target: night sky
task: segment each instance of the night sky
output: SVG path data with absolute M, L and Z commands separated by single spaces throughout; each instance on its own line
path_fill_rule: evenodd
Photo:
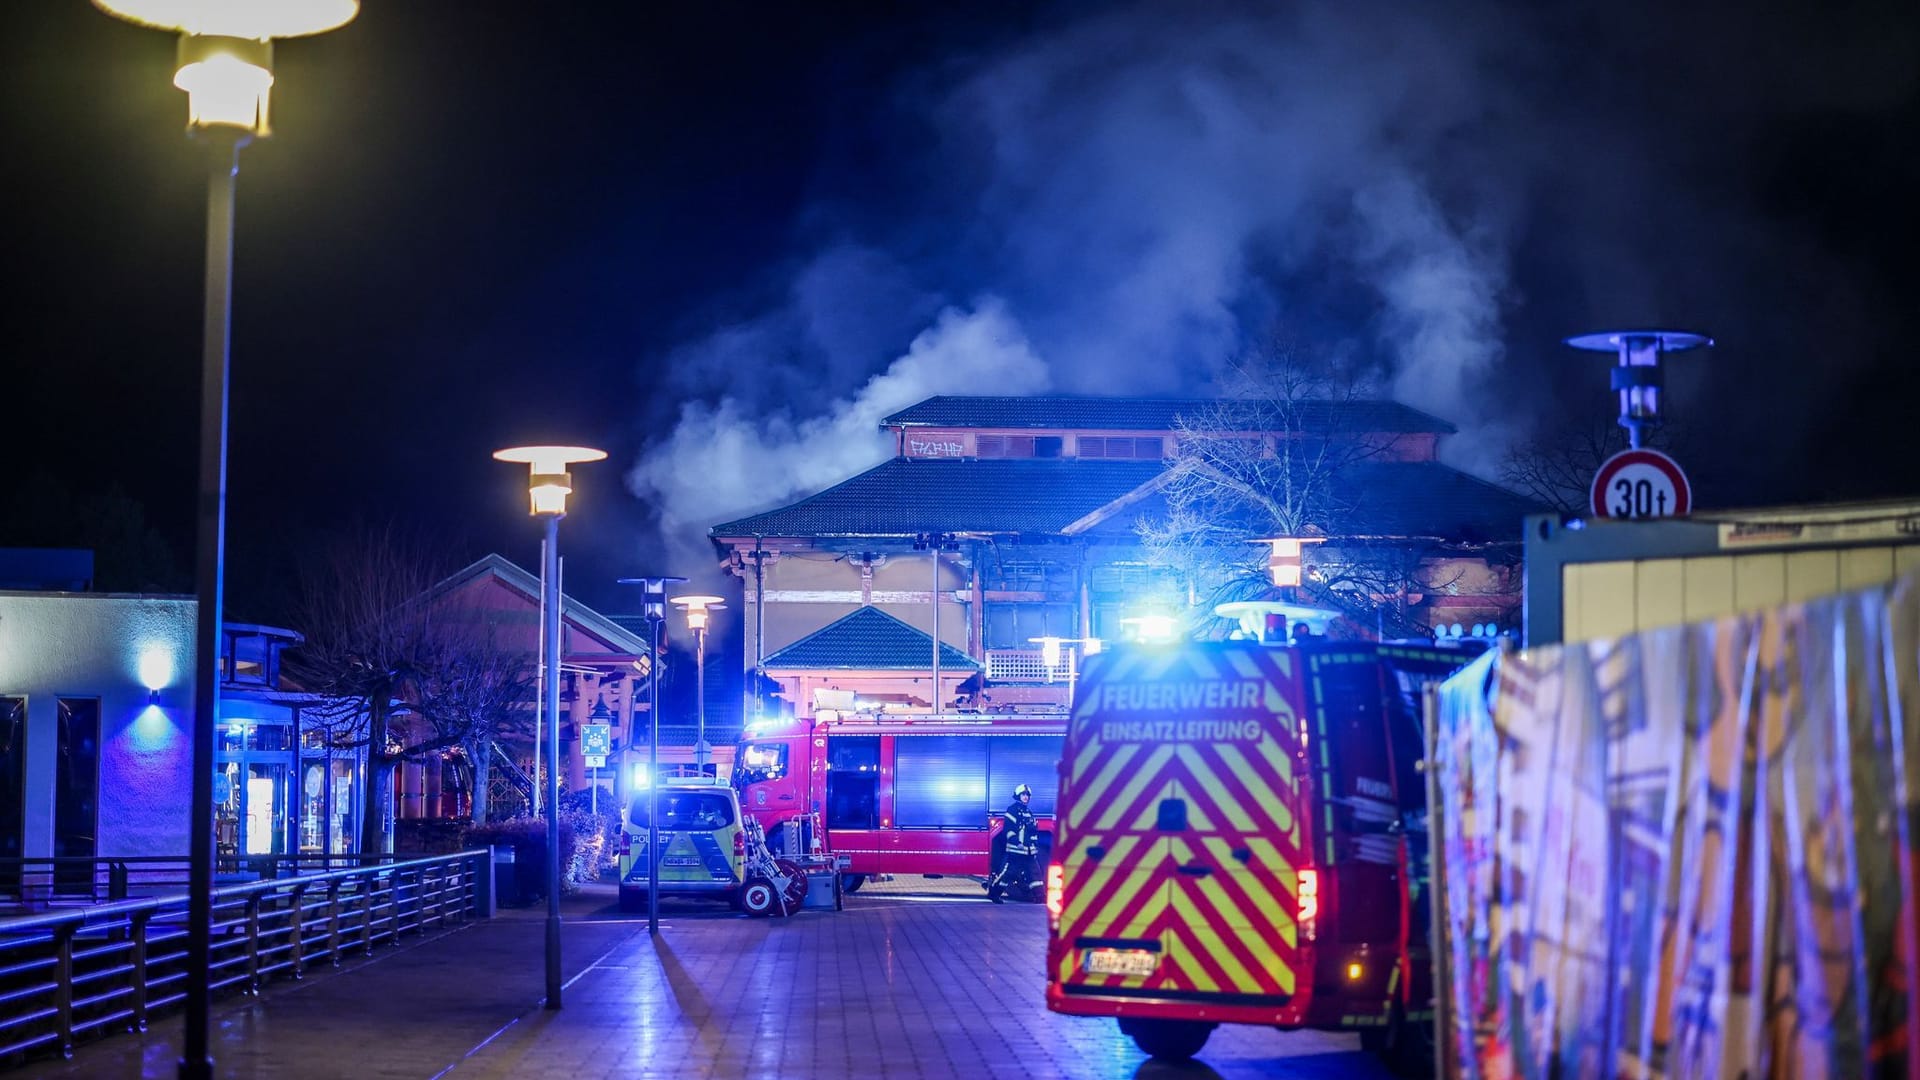
M 231 422 L 230 610 L 273 618 L 289 568 L 308 539 L 350 522 L 390 523 L 438 537 L 461 561 L 493 549 L 533 567 L 538 533 L 524 513 L 524 474 L 488 459 L 493 448 L 533 439 L 599 444 L 613 458 L 582 469 L 564 534 L 569 590 L 616 613 L 631 608 L 616 576 L 712 573 L 705 526 L 833 483 L 878 456 L 872 421 L 929 393 L 1060 392 L 1206 393 L 1227 357 L 1273 337 L 1369 364 L 1396 396 L 1459 423 L 1456 463 L 1491 476 L 1503 449 L 1536 428 L 1612 411 L 1602 364 L 1557 344 L 1571 333 L 1653 322 L 1712 332 L 1720 346 L 1673 362 L 1670 402 L 1701 506 L 1920 494 L 1914 250 L 1920 228 L 1920 9 L 1907 2 L 1822 5 L 1745 20 L 1666 4 L 1303 6 L 1259 4 L 548 4 L 372 0 L 346 29 L 278 45 L 273 137 L 242 152 Z M 11 525 L 33 483 L 127 492 L 190 567 L 205 199 L 201 150 L 182 136 L 186 99 L 170 86 L 175 42 L 71 0 L 38 0 L 11 10 L 0 50 L 6 288 L 0 299 Z

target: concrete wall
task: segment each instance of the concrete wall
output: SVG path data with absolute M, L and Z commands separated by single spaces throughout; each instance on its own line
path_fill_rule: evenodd
M 58 697 L 99 698 L 101 727 L 98 853 L 102 855 L 181 854 L 188 850 L 194 603 L 191 599 L 103 594 L 0 594 L 0 695 L 27 697 L 25 856 L 46 856 L 52 853 Z M 158 690 L 157 701 L 149 704 L 149 682 Z

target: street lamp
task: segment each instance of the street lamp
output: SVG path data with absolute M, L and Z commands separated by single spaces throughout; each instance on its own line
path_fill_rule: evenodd
M 196 622 L 186 990 L 183 1047 L 177 1071 L 182 1078 L 212 1077 L 209 980 L 213 873 L 213 800 L 214 746 L 219 698 L 218 663 L 223 596 L 224 524 L 235 185 L 239 149 L 255 137 L 265 137 L 272 75 L 272 38 L 317 34 L 344 25 L 358 14 L 359 0 L 256 0 L 250 3 L 185 0 L 93 0 L 103 12 L 144 26 L 181 33 L 174 85 L 188 93 L 188 133 L 209 147 L 209 169 L 196 557 Z
M 566 514 L 566 500 L 572 489 L 571 464 L 599 461 L 608 457 L 604 451 L 578 446 L 541 445 L 510 448 L 493 453 L 496 460 L 528 464 L 530 515 L 545 519 L 545 535 L 542 552 L 542 684 L 548 769 L 546 785 L 547 834 L 546 1009 L 561 1008 L 560 925 L 559 896 L 560 891 L 558 798 L 560 633 L 561 585 L 557 545 L 559 520 Z
M 658 935 L 658 876 L 659 852 L 657 779 L 658 775 L 658 690 L 660 671 L 661 631 L 665 618 L 667 584 L 685 582 L 685 577 L 618 578 L 618 584 L 639 584 L 643 590 L 643 611 L 650 628 L 649 685 L 649 755 L 646 787 L 649 800 L 647 857 L 648 867 L 648 933 Z
M 1645 329 L 1596 332 L 1564 339 L 1566 344 L 1574 349 L 1614 354 L 1618 361 L 1612 372 L 1611 385 L 1618 395 L 1620 412 L 1617 422 L 1628 431 L 1631 449 L 1642 448 L 1647 430 L 1662 423 L 1661 400 L 1664 378 L 1661 361 L 1665 354 L 1712 346 L 1715 342 L 1706 335 L 1689 331 Z
M 711 748 L 705 738 L 704 649 L 711 612 L 724 606 L 723 598 L 709 595 L 686 595 L 672 598 L 672 603 L 682 608 L 696 643 L 696 723 L 695 762 L 699 771 L 704 775 L 711 756 Z

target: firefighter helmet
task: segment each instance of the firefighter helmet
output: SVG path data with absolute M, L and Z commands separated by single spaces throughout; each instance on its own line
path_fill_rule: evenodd
M 1031 797 L 1032 791 L 1030 785 L 1023 783 L 1016 786 L 1014 793 L 1015 798 L 1026 797 Z

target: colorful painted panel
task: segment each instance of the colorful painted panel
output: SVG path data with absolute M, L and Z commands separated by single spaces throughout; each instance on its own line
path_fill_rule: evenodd
M 1440 1024 L 1446 1075 L 1465 1077 L 1920 1077 L 1916 849 L 1920 844 L 1920 583 L 1908 582 L 1610 640 L 1486 656 L 1443 686 L 1435 731 L 1444 938 Z

